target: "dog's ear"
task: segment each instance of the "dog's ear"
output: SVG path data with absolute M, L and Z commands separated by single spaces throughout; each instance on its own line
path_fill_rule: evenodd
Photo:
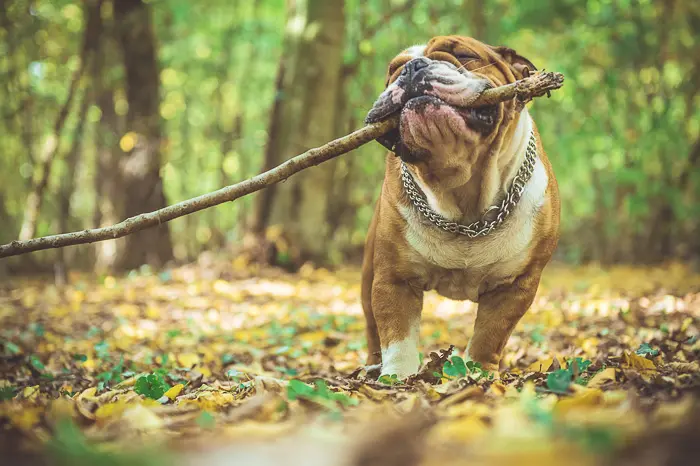
M 528 59 L 519 54 L 511 48 L 503 46 L 498 46 L 496 47 L 492 47 L 493 51 L 499 54 L 505 61 L 509 63 L 510 67 L 517 79 L 521 79 L 527 77 L 534 72 L 537 71 L 537 67 Z

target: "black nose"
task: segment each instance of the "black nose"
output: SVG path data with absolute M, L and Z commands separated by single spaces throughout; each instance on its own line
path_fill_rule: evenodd
M 401 74 L 405 74 L 410 79 L 420 70 L 428 67 L 430 63 L 428 59 L 422 57 L 413 59 L 404 65 L 404 68 Z

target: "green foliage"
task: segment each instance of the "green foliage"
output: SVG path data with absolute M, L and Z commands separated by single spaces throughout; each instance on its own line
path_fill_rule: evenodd
M 43 372 L 45 370 L 45 366 L 41 360 L 35 355 L 31 355 L 29 359 L 29 362 L 31 366 L 39 372 Z
M 449 360 L 445 362 L 443 369 L 443 374 L 446 378 L 451 379 L 465 377 L 468 375 L 474 376 L 478 380 L 484 377 L 493 378 L 494 375 L 483 369 L 480 363 L 472 361 L 464 361 L 460 356 L 452 355 Z
M 443 368 L 443 373 L 448 377 L 452 378 L 465 377 L 467 374 L 467 369 L 466 365 L 464 361 L 461 357 L 455 355 L 450 358 L 450 360 L 446 361 Z
M 124 369 L 123 365 L 124 361 L 122 355 L 118 364 L 111 368 L 98 374 L 96 377 L 100 382 L 98 384 L 98 389 L 103 390 L 106 386 L 110 386 L 114 384 L 118 383 L 122 381 L 122 374 Z
M 335 410 L 342 407 L 354 406 L 358 404 L 357 400 L 343 393 L 339 393 L 331 391 L 324 380 L 320 379 L 316 380 L 314 386 L 309 385 L 296 379 L 289 380 L 287 391 L 287 396 L 290 401 L 301 399 L 309 400 L 317 403 L 331 410 Z
M 12 342 L 8 341 L 7 341 L 2 342 L 2 343 L 6 352 L 11 355 L 16 355 L 20 353 L 21 351 L 20 347 Z
M 5 387 L 0 387 L 0 401 L 4 401 L 12 399 L 16 394 L 18 390 L 14 387 L 10 386 L 3 386 Z
M 560 436 L 570 441 L 577 443 L 589 451 L 599 454 L 609 453 L 618 445 L 621 438 L 621 433 L 615 428 L 609 428 L 601 425 L 591 424 L 592 425 L 571 423 L 565 421 L 557 420 L 551 410 L 544 407 L 538 398 L 533 397 L 523 396 L 521 403 L 528 416 L 556 436 Z
M 396 374 L 390 374 L 392 375 L 385 374 L 383 375 L 382 375 L 378 378 L 378 382 L 387 385 L 393 385 L 400 384 L 402 380 L 398 379 L 398 378 Z
M 109 349 L 109 344 L 105 341 L 104 340 L 100 342 L 96 344 L 95 343 L 94 349 L 96 353 L 97 357 L 103 360 L 106 360 L 110 358 Z
M 172 459 L 162 452 L 153 450 L 139 450 L 135 452 L 122 453 L 111 451 L 90 443 L 71 419 L 62 419 L 57 422 L 54 436 L 48 443 L 48 450 L 53 461 L 62 466 L 90 466 L 94 465 L 109 466 L 164 466 L 172 463 Z
M 171 388 L 164 379 L 163 375 L 157 372 L 139 377 L 136 382 L 134 387 L 134 391 L 149 398 L 157 400 L 163 396 L 165 392 Z
M 216 420 L 211 413 L 207 411 L 204 411 L 198 416 L 196 421 L 198 425 L 204 429 L 213 429 L 216 425 Z
M 658 355 L 660 350 L 652 348 L 648 343 L 642 343 L 639 348 L 635 351 L 635 353 L 641 356 L 649 356 L 654 357 Z
M 569 360 L 565 369 L 556 370 L 548 374 L 546 381 L 547 388 L 551 391 L 557 393 L 564 394 L 568 393 L 571 383 L 585 384 L 586 378 L 581 376 L 591 364 L 591 360 L 584 360 L 581 358 L 576 358 L 572 360 Z

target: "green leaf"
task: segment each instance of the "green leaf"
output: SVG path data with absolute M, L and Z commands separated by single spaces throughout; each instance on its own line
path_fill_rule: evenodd
M 136 393 L 140 394 L 152 399 L 160 399 L 163 395 L 170 387 L 165 381 L 160 374 L 153 373 L 146 376 L 142 376 L 137 379 L 134 389 Z
M 204 411 L 197 417 L 196 421 L 199 426 L 205 429 L 211 429 L 215 427 L 216 423 L 216 419 L 209 411 Z
M 291 379 L 287 388 L 288 399 L 295 400 L 301 397 L 310 395 L 314 393 L 314 388 L 296 379 Z
M 570 385 L 572 381 L 572 376 L 571 372 L 567 369 L 562 369 L 549 373 L 546 382 L 548 389 L 553 392 L 563 394 L 567 393 Z
M 39 358 L 35 355 L 31 355 L 29 359 L 29 361 L 32 367 L 34 367 L 37 371 L 42 372 L 46 369 L 44 365 Z
M 0 401 L 4 401 L 12 399 L 16 394 L 17 392 L 16 388 L 10 386 L 6 386 L 4 387 L 0 387 Z
M 395 385 L 401 383 L 396 374 L 392 374 L 390 375 L 387 374 L 383 375 L 378 378 L 378 382 L 387 385 Z
M 642 356 L 649 356 L 654 357 L 658 355 L 660 350 L 652 348 L 648 343 L 642 343 L 639 348 L 635 351 L 636 354 Z
M 36 336 L 41 337 L 45 334 L 45 329 L 42 323 L 31 323 L 28 327 L 30 331 L 36 335 Z
M 84 362 L 88 359 L 86 355 L 84 354 L 77 354 L 77 353 L 72 355 L 72 359 L 76 361 L 83 362 Z
M 109 344 L 105 341 L 104 340 L 94 345 L 94 349 L 96 353 L 97 357 L 104 360 L 109 358 Z
M 329 409 L 337 409 L 338 403 L 344 407 L 357 405 L 359 401 L 343 393 L 338 393 L 330 390 L 325 381 L 321 379 L 316 380 L 313 387 L 296 379 L 291 379 L 287 388 L 288 397 L 290 400 L 305 399 L 312 400 Z
M 223 354 L 221 358 L 222 364 L 225 365 L 233 363 L 235 360 L 235 358 L 230 354 Z
M 3 344 L 5 348 L 10 354 L 15 355 L 20 354 L 21 350 L 19 346 L 9 341 L 4 341 Z
M 467 374 L 467 367 L 464 360 L 459 356 L 454 355 L 450 359 L 444 363 L 443 371 L 444 375 L 450 378 L 454 378 L 465 377 Z
M 226 376 L 232 379 L 237 380 L 238 380 L 239 377 L 243 375 L 244 374 L 235 369 L 230 369 L 226 372 Z

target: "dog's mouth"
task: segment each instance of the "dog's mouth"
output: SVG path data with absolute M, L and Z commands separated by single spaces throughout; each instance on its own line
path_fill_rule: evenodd
M 401 117 L 404 117 L 403 109 L 409 109 L 414 112 L 423 113 L 428 106 L 437 107 L 447 107 L 462 118 L 468 128 L 474 131 L 485 134 L 491 132 L 494 128 L 498 119 L 499 113 L 499 105 L 495 105 L 472 108 L 473 107 L 460 107 L 451 105 L 437 97 L 427 95 L 423 95 L 409 99 L 401 109 Z M 397 127 L 376 140 L 389 150 L 393 152 L 398 156 L 403 158 L 409 155 L 412 151 L 402 142 L 400 127 Z

